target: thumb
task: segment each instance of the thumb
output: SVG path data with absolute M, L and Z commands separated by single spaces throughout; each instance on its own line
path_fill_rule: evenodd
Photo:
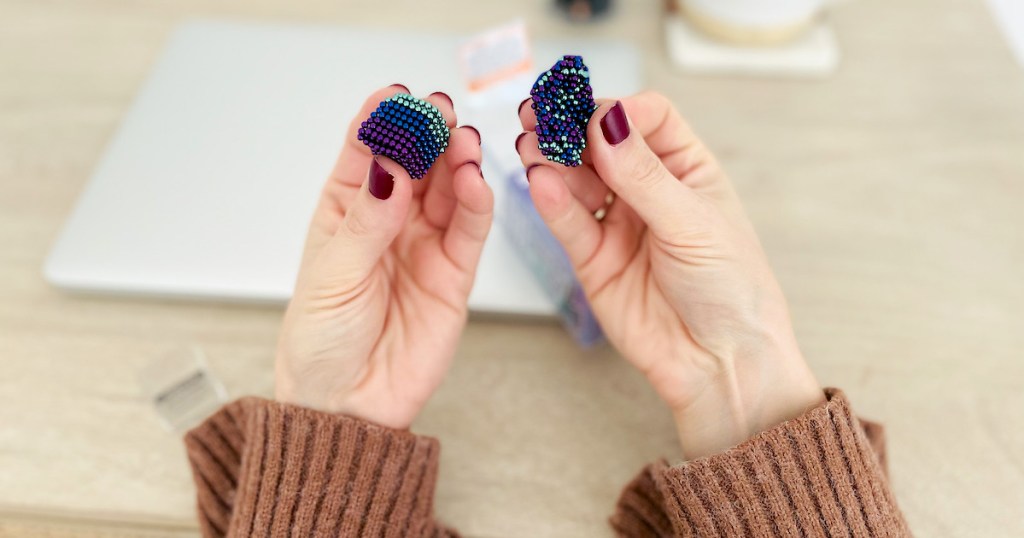
M 620 100 L 610 106 L 604 105 L 593 115 L 588 127 L 588 146 L 595 170 L 604 182 L 621 198 L 626 201 L 659 238 L 670 241 L 674 238 L 693 233 L 706 227 L 704 201 L 691 189 L 685 185 L 666 168 L 658 155 L 653 152 L 638 131 L 633 127 Z
M 404 225 L 412 194 L 411 178 L 401 166 L 387 158 L 378 156 L 372 159 L 366 178 L 347 210 L 341 225 L 322 250 L 322 259 L 330 273 L 343 278 L 347 281 L 362 281 L 373 269 Z

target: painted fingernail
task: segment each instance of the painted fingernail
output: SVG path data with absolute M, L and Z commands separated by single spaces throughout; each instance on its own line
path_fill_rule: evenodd
M 474 127 L 470 125 L 463 125 L 462 127 L 473 131 L 473 132 L 476 136 L 478 140 L 478 144 L 482 142 L 482 139 L 479 131 Z
M 368 173 L 368 189 L 373 196 L 381 200 L 385 200 L 389 198 L 392 193 L 394 185 L 394 179 L 392 175 L 379 164 L 378 160 L 374 157 Z
M 625 140 L 630 135 L 630 128 L 621 101 L 616 101 L 616 103 L 600 121 L 602 132 L 606 140 L 610 145 L 615 146 Z
M 519 148 L 518 147 L 519 143 L 523 137 L 527 135 L 528 133 L 524 131 L 519 135 L 517 137 L 515 143 L 515 145 L 517 153 L 519 152 Z
M 518 113 L 521 114 L 523 106 L 525 105 L 532 100 L 532 97 L 523 100 L 520 104 L 518 108 Z
M 533 164 L 526 168 L 526 178 L 529 183 L 530 180 L 530 172 L 536 168 L 543 165 L 540 164 Z
M 399 87 L 403 89 L 405 93 L 410 93 L 410 89 L 406 86 L 404 84 L 398 83 L 394 83 L 389 86 L 395 86 Z
M 454 109 L 454 105 L 453 101 L 449 95 L 443 92 L 435 92 L 429 95 L 432 96 L 438 96 L 443 97 Z

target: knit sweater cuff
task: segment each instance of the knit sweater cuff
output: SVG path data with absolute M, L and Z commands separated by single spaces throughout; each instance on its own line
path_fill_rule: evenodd
M 649 466 L 624 492 L 611 523 L 620 534 L 634 536 L 665 536 L 669 523 L 676 536 L 751 536 L 756 535 L 801 536 L 851 535 L 858 536 L 908 536 L 909 532 L 889 488 L 879 457 L 862 425 L 853 414 L 843 393 L 836 389 L 826 389 L 826 402 L 800 416 L 763 432 L 725 452 L 676 466 L 661 462 Z
M 246 398 L 229 404 L 186 435 L 185 441 L 197 488 L 199 519 L 204 536 L 296 535 L 301 536 L 421 535 L 432 532 L 432 501 L 440 446 L 436 440 L 378 426 L 361 420 L 255 398 Z

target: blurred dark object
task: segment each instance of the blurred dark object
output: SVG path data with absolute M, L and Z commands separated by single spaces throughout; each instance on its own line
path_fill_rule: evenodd
M 581 22 L 585 22 L 593 20 L 607 14 L 610 10 L 612 4 L 612 0 L 556 0 L 556 4 L 560 9 L 566 13 L 570 20 Z

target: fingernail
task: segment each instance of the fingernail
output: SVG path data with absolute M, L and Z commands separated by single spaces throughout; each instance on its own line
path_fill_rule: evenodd
M 522 138 L 528 134 L 528 133 L 524 131 L 519 135 L 517 137 L 515 143 L 515 145 L 517 153 L 519 152 L 518 145 Z
M 394 179 L 392 175 L 380 165 L 376 158 L 374 158 L 370 167 L 368 174 L 368 189 L 373 196 L 381 200 L 385 200 L 389 198 L 392 193 L 394 185 Z
M 443 92 L 435 92 L 429 95 L 433 96 L 435 95 L 443 97 L 444 99 L 448 101 L 449 105 L 451 105 L 454 109 L 454 105 L 453 101 L 450 96 Z
M 482 140 L 482 139 L 479 131 L 474 127 L 470 125 L 464 125 L 461 127 L 472 130 L 475 135 L 477 136 L 478 140 L 478 144 L 483 141 Z
M 521 114 L 523 106 L 525 105 L 532 100 L 532 97 L 523 100 L 520 104 L 518 108 L 518 113 Z
M 482 169 L 479 162 L 472 160 L 467 160 L 460 165 L 460 168 L 467 165 L 471 165 L 476 168 L 477 173 L 483 178 Z
M 399 87 L 403 89 L 406 94 L 411 93 L 409 88 L 403 84 L 399 83 L 394 83 L 389 86 L 395 86 Z
M 526 168 L 526 176 L 528 183 L 530 180 L 530 174 L 531 170 L 543 165 L 539 164 L 533 164 Z
M 600 125 L 604 136 L 606 140 L 610 145 L 615 146 L 622 142 L 629 136 L 630 132 L 628 121 L 623 108 L 621 102 L 617 101 L 615 105 L 610 109 L 600 121 Z

